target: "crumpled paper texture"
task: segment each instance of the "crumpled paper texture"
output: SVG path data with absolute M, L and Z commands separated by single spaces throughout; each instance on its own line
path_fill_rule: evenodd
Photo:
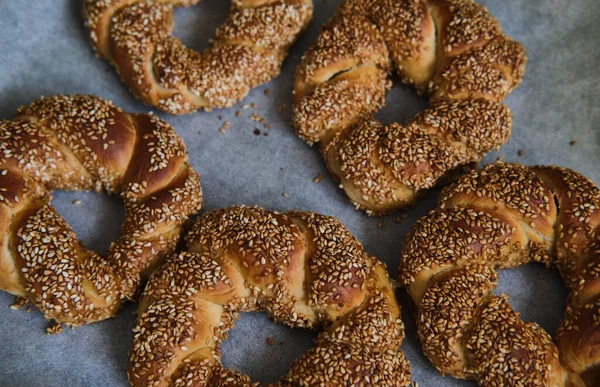
M 258 205 L 274 210 L 308 210 L 338 217 L 364 245 L 367 251 L 386 263 L 394 279 L 404 238 L 414 221 L 434 207 L 438 192 L 433 192 L 414 207 L 385 218 L 370 218 L 354 209 L 331 179 L 318 152 L 296 137 L 290 123 L 290 105 L 294 71 L 303 52 L 316 37 L 320 26 L 332 15 L 339 0 L 315 0 L 315 16 L 309 28 L 293 48 L 279 78 L 252 91 L 244 101 L 230 109 L 172 117 L 161 114 L 185 140 L 193 167 L 201 174 L 205 197 L 204 211 L 236 204 Z M 505 101 L 514 113 L 513 135 L 501 150 L 486 157 L 485 162 L 494 161 L 497 157 L 526 164 L 555 164 L 574 168 L 600 184 L 600 77 L 596 68 L 600 60 L 600 48 L 596 39 L 600 34 L 600 11 L 595 0 L 526 0 L 496 1 L 482 1 L 499 20 L 506 34 L 522 42 L 528 51 L 529 62 L 523 83 Z M 0 118 L 10 118 L 18 107 L 43 95 L 88 93 L 109 99 L 127 111 L 144 112 L 152 110 L 132 97 L 107 62 L 94 56 L 83 29 L 80 0 L 2 1 L 0 23 Z M 44 334 L 48 324 L 38 311 L 10 310 L 12 295 L 0 293 L 0 386 L 127 386 L 126 369 L 136 304 L 129 304 L 114 319 L 51 336 Z M 313 331 L 296 331 L 270 321 L 264 314 L 243 314 L 223 346 L 224 365 L 250 374 L 258 382 L 273 382 L 285 373 L 291 363 L 312 345 Z M 553 334 L 564 312 L 566 292 L 557 272 L 538 265 L 532 265 L 501 273 L 497 292 L 505 292 L 526 321 L 536 321 Z M 55 192 L 53 203 L 86 245 L 102 253 L 118 233 L 123 211 L 118 199 L 96 194 Z M 175 34 L 194 49 L 203 50 L 228 12 L 228 1 L 205 1 L 195 7 L 175 10 Z M 423 355 L 417 338 L 410 300 L 402 290 L 398 292 L 408 335 L 402 347 L 411 363 L 414 380 L 422 386 L 472 386 L 476 383 L 441 376 Z M 426 107 L 426 101 L 398 82 L 386 98 L 387 105 L 377 116 L 385 122 L 404 121 Z M 264 118 L 270 129 L 250 119 L 252 112 Z M 224 134 L 218 130 L 227 120 L 229 125 Z M 312 180 L 321 174 L 325 177 L 317 184 Z

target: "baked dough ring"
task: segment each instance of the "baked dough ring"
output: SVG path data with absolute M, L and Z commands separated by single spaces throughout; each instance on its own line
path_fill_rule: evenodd
M 200 108 L 210 109 L 231 106 L 245 96 L 249 90 L 277 76 L 288 49 L 308 24 L 312 16 L 312 2 L 308 0 L 232 0 L 231 11 L 226 21 L 218 30 L 210 48 L 201 53 L 186 48 L 179 39 L 171 36 L 173 21 L 172 8 L 196 4 L 200 0 L 84 0 L 84 19 L 90 35 L 91 42 L 98 54 L 110 61 L 116 68 L 122 80 L 137 97 L 146 103 L 171 114 L 185 114 Z
M 399 348 L 404 334 L 399 308 L 384 265 L 366 254 L 361 245 L 337 219 L 304 212 L 278 213 L 250 207 L 231 207 L 202 215 L 187 236 L 188 251 L 174 256 L 153 274 L 147 285 L 141 300 L 133 346 L 130 352 L 129 378 L 133 386 L 255 386 L 247 376 L 221 366 L 219 344 L 241 312 L 263 310 L 275 320 L 293 327 L 323 328 L 314 346 L 291 366 L 290 370 L 276 386 L 407 386 L 411 383 L 408 364 Z
M 20 109 L 12 120 L 0 121 L 0 252 L 0 289 L 28 299 L 43 312 L 45 317 L 72 326 L 93 322 L 113 316 L 123 301 L 133 297 L 142 279 L 172 251 L 179 239 L 183 222 L 200 208 L 202 198 L 199 177 L 189 166 L 183 142 L 168 124 L 152 115 L 124 113 L 111 103 L 92 96 L 73 95 L 42 98 Z M 82 246 L 69 226 L 50 204 L 53 189 L 103 191 L 121 196 L 125 203 L 125 217 L 119 238 L 112 243 L 105 258 Z
M 600 190 L 588 179 L 572 170 L 555 167 L 526 167 L 513 164 L 496 163 L 464 177 L 442 193 L 439 207 L 418 221 L 406 239 L 399 270 L 400 280 L 408 290 L 418 308 L 418 331 L 425 353 L 439 371 L 459 377 L 474 378 L 483 386 L 599 386 L 600 381 Z M 521 265 L 532 261 L 557 266 L 570 292 L 567 309 L 553 343 L 551 337 L 537 324 L 524 322 L 509 304 L 506 297 L 491 294 L 497 283 L 497 270 Z
M 505 143 L 510 133 L 512 118 L 509 109 L 499 102 L 522 80 L 526 61 L 524 47 L 503 35 L 497 21 L 481 6 L 470 0 L 346 0 L 322 29 L 318 38 L 304 56 L 296 74 L 293 121 L 298 135 L 309 144 L 319 143 L 329 169 L 354 204 L 372 214 L 388 213 L 412 203 L 424 189 L 431 188 L 448 172 L 463 165 L 479 161 L 485 153 Z M 384 104 L 385 94 L 390 85 L 388 77 L 393 66 L 403 82 L 430 96 L 430 107 L 406 123 L 385 126 L 371 116 Z

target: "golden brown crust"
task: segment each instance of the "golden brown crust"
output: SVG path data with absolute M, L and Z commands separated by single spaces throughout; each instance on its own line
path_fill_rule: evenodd
M 320 143 L 329 169 L 354 204 L 370 214 L 384 214 L 413 203 L 422 191 L 432 187 L 457 167 L 477 162 L 488 152 L 505 143 L 510 133 L 512 120 L 510 110 L 499 102 L 522 81 L 526 59 L 523 47 L 502 34 L 498 23 L 485 8 L 470 0 L 346 0 L 322 29 L 320 35 L 304 56 L 296 72 L 293 120 L 298 136 L 309 144 Z M 382 125 L 371 117 L 383 105 L 392 63 L 403 82 L 430 96 L 431 108 L 405 124 Z
M 400 320 L 400 312 L 384 265 L 366 254 L 361 245 L 337 219 L 304 212 L 277 213 L 251 207 L 232 207 L 205 214 L 199 218 L 186 238 L 189 251 L 173 256 L 152 275 L 142 298 L 134 341 L 130 354 L 129 378 L 133 386 L 197 385 L 202 386 L 255 386 L 247 376 L 223 368 L 220 363 L 219 344 L 242 311 L 264 310 L 274 319 L 294 327 L 323 327 L 315 346 L 296 362 L 278 385 L 285 386 L 307 385 L 408 386 L 410 382 L 408 363 L 398 348 L 403 338 L 403 326 Z
M 407 237 L 399 270 L 400 280 L 407 288 L 418 308 L 418 332 L 426 354 L 439 371 L 456 376 L 476 379 L 480 385 L 503 386 L 531 385 L 548 386 L 593 386 L 599 383 L 600 353 L 600 241 L 598 233 L 600 222 L 600 191 L 590 180 L 571 170 L 555 167 L 526 167 L 513 164 L 496 163 L 469 174 L 443 191 L 439 207 L 418 221 Z M 506 297 L 491 295 L 497 283 L 497 270 L 527 263 L 535 261 L 557 266 L 570 292 L 567 310 L 555 338 L 556 346 L 548 334 L 535 324 L 523 322 L 511 308 Z
M 123 301 L 134 296 L 144 275 L 155 267 L 176 245 L 184 220 L 200 208 L 201 192 L 199 177 L 188 164 L 184 144 L 169 125 L 152 115 L 133 115 L 125 113 L 111 103 L 92 96 L 73 95 L 42 98 L 20 109 L 15 119 L 0 122 L 0 229 L 4 238 L 0 243 L 0 289 L 26 297 L 43 312 L 46 318 L 74 326 L 112 317 Z M 120 194 L 125 201 L 125 217 L 120 236 L 110 247 L 106 259 L 81 246 L 67 223 L 48 203 L 53 189 L 79 190 L 84 189 Z
M 312 16 L 312 2 L 308 0 L 234 0 L 227 20 L 218 29 L 210 48 L 201 53 L 188 49 L 177 38 L 171 37 L 173 18 L 173 7 L 194 5 L 199 0 L 84 0 L 84 19 L 90 35 L 90 40 L 97 53 L 111 62 L 116 68 L 122 80 L 136 96 L 146 103 L 171 114 L 184 114 L 200 108 L 229 107 L 245 96 L 250 89 L 268 81 L 278 75 L 288 48 L 306 27 Z

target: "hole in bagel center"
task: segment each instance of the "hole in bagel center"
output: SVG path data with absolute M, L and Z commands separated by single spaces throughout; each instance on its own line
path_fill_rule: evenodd
M 173 21 L 174 25 L 173 30 L 173 36 L 179 38 L 185 46 L 196 51 L 200 52 L 209 47 L 211 39 L 215 38 L 215 33 L 218 27 L 225 21 L 230 10 L 231 1 L 200 1 L 200 3 L 190 7 L 181 7 L 175 8 Z
M 545 265 L 538 263 L 531 263 L 521 267 L 499 271 L 498 287 L 492 292 L 497 295 L 502 293 L 508 295 L 508 300 L 513 309 L 519 313 L 522 320 L 526 322 L 534 322 L 538 324 L 553 337 L 564 315 L 567 302 L 568 292 L 558 271 L 554 268 L 547 269 Z
M 118 238 L 124 217 L 124 206 L 122 201 L 119 197 L 106 194 L 100 194 L 93 192 L 54 191 L 51 204 L 56 210 L 68 223 L 76 234 L 79 241 L 86 247 L 103 256 L 112 242 Z
M 375 113 L 375 118 L 381 121 L 382 125 L 389 125 L 395 122 L 403 125 L 410 119 L 426 109 L 429 105 L 427 97 L 418 95 L 415 89 L 402 83 L 399 77 L 394 73 L 391 78 L 392 84 L 392 88 L 387 91 L 385 98 L 385 106 Z
M 229 337 L 221 343 L 221 354 L 223 366 L 244 374 L 248 374 L 253 382 L 268 383 L 274 383 L 284 376 L 295 360 L 311 348 L 317 336 L 317 332 L 310 329 L 292 328 L 284 324 L 275 322 L 262 312 L 253 312 L 249 313 L 242 313 L 229 333 Z

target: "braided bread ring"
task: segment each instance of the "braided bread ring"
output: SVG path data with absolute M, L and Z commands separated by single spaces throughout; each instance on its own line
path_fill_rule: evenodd
M 473 378 L 485 386 L 597 386 L 600 381 L 600 190 L 588 179 L 572 170 L 555 167 L 526 167 L 513 164 L 496 163 L 464 177 L 442 193 L 439 207 L 418 221 L 407 237 L 399 270 L 401 282 L 405 285 L 418 308 L 418 332 L 426 354 L 439 371 L 459 377 Z M 518 266 L 533 261 L 557 266 L 570 292 L 566 314 L 557 332 L 554 345 L 550 336 L 537 324 L 523 322 L 509 304 L 506 297 L 490 294 L 497 282 L 496 270 Z
M 246 95 L 250 89 L 268 81 L 277 76 L 288 49 L 308 24 L 312 16 L 312 2 L 308 0 L 232 0 L 231 11 L 226 21 L 218 30 L 210 48 L 201 53 L 186 48 L 179 39 L 171 36 L 173 22 L 172 7 L 195 5 L 200 0 L 84 0 L 84 16 L 92 44 L 98 54 L 110 61 L 116 68 L 123 82 L 127 85 L 134 95 L 146 103 L 171 114 L 184 114 L 200 108 L 210 109 L 231 106 Z
M 479 161 L 484 154 L 505 143 L 510 133 L 512 116 L 508 108 L 499 102 L 522 80 L 526 63 L 525 52 L 521 45 L 504 36 L 497 21 L 481 6 L 470 0 L 345 0 L 336 13 L 322 29 L 318 38 L 304 56 L 296 74 L 293 120 L 298 136 L 311 145 L 318 142 L 329 169 L 354 204 L 370 214 L 388 213 L 410 204 L 417 199 L 421 191 L 432 187 L 447 173 L 463 165 Z M 404 125 L 395 123 L 385 127 L 371 116 L 383 105 L 392 65 L 405 83 L 430 96 L 430 107 Z
M 340 385 L 365 386 L 407 386 L 410 382 L 410 371 L 402 353 L 398 351 L 404 335 L 399 309 L 384 265 L 366 254 L 361 245 L 337 219 L 305 212 L 278 213 L 250 207 L 231 207 L 202 215 L 187 236 L 189 250 L 173 257 L 153 274 L 147 285 L 141 300 L 134 342 L 130 354 L 129 378 L 133 386 L 254 386 L 249 377 L 224 368 L 220 364 L 219 344 L 241 312 L 263 310 L 276 320 L 293 327 L 324 327 L 314 347 L 296 362 L 277 386 Z
M 73 95 L 42 98 L 20 109 L 13 120 L 0 121 L 0 258 L 0 289 L 28 299 L 43 312 L 46 318 L 72 326 L 93 322 L 113 316 L 123 301 L 133 297 L 143 277 L 161 262 L 164 256 L 174 250 L 179 238 L 183 222 L 201 207 L 201 190 L 199 176 L 189 166 L 183 142 L 168 124 L 152 115 L 124 113 L 111 103 L 92 96 Z M 125 203 L 125 217 L 120 236 L 110 247 L 106 259 L 82 246 L 69 226 L 50 204 L 52 189 L 105 191 L 111 194 L 120 194 Z

